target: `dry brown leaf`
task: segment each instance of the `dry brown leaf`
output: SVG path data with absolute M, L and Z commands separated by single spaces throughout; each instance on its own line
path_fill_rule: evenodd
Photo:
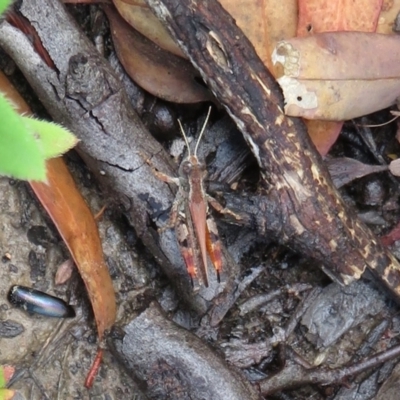
M 295 37 L 296 29 L 299 35 L 307 35 L 311 33 L 344 29 L 354 30 L 371 31 L 375 29 L 382 0 L 361 0 L 356 3 L 348 0 L 340 1 L 327 1 L 315 0 L 299 1 L 299 10 L 297 4 L 297 0 L 286 0 L 279 2 L 272 0 L 257 1 L 253 0 L 220 0 L 221 5 L 234 17 L 238 25 L 242 29 L 254 46 L 258 54 L 265 64 L 275 76 L 280 72 L 272 64 L 270 55 L 277 42 L 287 38 Z M 115 0 L 115 4 L 124 17 L 128 21 L 147 37 L 155 41 L 163 48 L 169 48 L 153 36 L 167 37 L 166 31 L 150 12 L 144 0 Z M 335 141 L 341 130 L 341 123 L 330 121 L 305 121 L 310 135 L 319 152 L 325 155 Z M 151 34 L 152 29 L 163 34 Z M 174 43 L 172 39 L 168 36 L 168 42 Z M 298 10 L 299 12 L 299 24 L 297 24 Z M 146 25 L 145 29 L 141 28 L 141 24 Z
M 383 0 L 382 5 L 381 12 L 379 16 L 378 24 L 376 28 L 376 33 L 389 34 L 393 34 L 393 30 L 395 26 L 395 21 L 398 14 L 400 10 L 400 0 Z
M 235 18 L 236 22 L 252 43 L 255 48 L 258 55 L 268 68 L 273 72 L 273 67 L 270 56 L 277 42 L 284 39 L 294 37 L 297 29 L 297 0 L 282 0 L 278 2 L 275 0 L 219 0 L 222 6 Z M 163 26 L 151 12 L 146 4 L 145 0 L 113 0 L 116 7 L 125 20 L 132 26 L 149 39 L 156 43 L 160 47 L 177 55 L 184 56 L 179 47 L 169 35 Z
M 345 0 L 329 0 L 325 1 L 319 0 L 299 0 L 299 18 L 297 36 L 301 37 L 323 32 L 346 30 L 373 32 L 375 29 L 382 0 L 361 0 L 356 2 Z M 343 123 L 335 121 L 307 120 L 304 121 L 312 141 L 321 155 L 326 155 L 339 136 Z
M 32 114 L 30 109 L 26 102 L 22 98 L 18 92 L 1 70 L 0 73 L 0 86 L 1 92 L 6 94 L 8 99 L 12 101 L 13 105 L 18 113 L 26 115 L 30 115 Z
M 286 114 L 293 116 L 300 116 L 311 119 L 344 120 L 361 116 L 387 107 L 395 103 L 397 98 L 400 94 L 400 66 L 398 62 L 400 54 L 400 37 L 372 33 L 350 32 L 331 32 L 318 34 L 303 38 L 295 38 L 279 43 L 273 53 L 273 63 L 281 63 L 284 67 L 284 75 L 278 79 L 284 93 L 286 103 L 285 110 Z
M 123 0 L 112 0 L 115 6 L 122 17 L 133 27 L 139 32 L 150 40 L 157 44 L 161 48 L 174 54 L 181 57 L 186 58 L 186 57 L 179 47 L 169 34 L 166 29 L 150 10 L 144 0 L 133 0 L 129 1 Z
M 203 86 L 196 81 L 200 78 L 198 73 L 189 62 L 162 49 L 133 29 L 118 13 L 112 6 L 104 6 L 104 9 L 110 22 L 111 32 L 115 48 L 120 61 L 131 78 L 140 86 L 155 96 L 171 102 L 182 103 L 195 103 L 210 100 L 211 96 L 210 92 Z
M 294 37 L 296 33 L 297 25 L 297 0 L 284 0 L 277 2 L 274 0 L 220 0 L 221 5 L 235 18 L 236 22 L 252 43 L 255 48 L 258 55 L 271 72 L 275 74 L 274 68 L 270 56 L 274 48 L 278 42 L 284 39 Z M 179 47 L 168 33 L 161 23 L 152 13 L 144 0 L 113 0 L 116 7 L 124 19 L 140 33 L 163 49 L 181 57 L 185 57 Z
M 337 188 L 339 188 L 345 185 L 358 178 L 360 178 L 373 173 L 385 171 L 389 168 L 385 165 L 373 165 L 365 164 L 357 160 L 345 157 L 335 158 L 329 159 L 327 163 L 330 174 L 334 183 Z
M 297 27 L 297 0 L 283 0 L 279 1 L 273 0 L 219 0 L 222 6 L 230 13 L 244 33 L 253 45 L 259 57 L 271 72 L 275 75 L 275 68 L 271 61 L 271 54 L 277 42 L 295 36 Z

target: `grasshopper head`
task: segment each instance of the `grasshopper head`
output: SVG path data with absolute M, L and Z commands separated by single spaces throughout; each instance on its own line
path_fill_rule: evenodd
M 194 154 L 192 156 L 191 152 L 190 147 L 188 140 L 181 123 L 179 119 L 178 120 L 179 126 L 187 147 L 188 151 L 188 156 L 186 161 L 190 162 L 194 165 L 198 165 L 199 163 L 197 156 L 197 150 L 200 142 L 205 130 L 206 126 L 208 122 L 211 111 L 211 106 L 210 106 L 204 123 L 200 133 L 194 150 Z
M 205 163 L 201 162 L 196 155 L 189 155 L 181 164 L 179 170 L 179 176 L 181 177 L 185 177 L 196 176 L 199 178 L 203 179 L 206 175 L 206 167 Z

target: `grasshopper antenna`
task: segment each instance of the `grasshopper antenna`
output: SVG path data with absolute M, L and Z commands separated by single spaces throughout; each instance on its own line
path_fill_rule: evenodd
M 212 107 L 210 106 L 208 110 L 208 112 L 204 123 L 198 138 L 194 151 L 194 155 L 196 156 L 197 154 L 197 150 L 201 139 L 205 130 L 206 126 L 208 122 Z
M 212 107 L 210 106 L 204 123 L 195 147 L 194 154 L 196 156 L 197 151 L 200 141 L 205 130 L 205 128 L 208 122 Z M 178 123 L 182 134 L 186 144 L 188 151 L 189 158 L 191 156 L 191 152 L 189 143 L 187 137 L 185 133 L 181 122 L 179 118 L 178 121 Z
M 185 133 L 182 125 L 180 120 L 178 118 L 178 123 L 182 134 L 186 144 L 188 151 L 188 155 L 190 158 L 191 154 L 189 143 L 187 137 Z

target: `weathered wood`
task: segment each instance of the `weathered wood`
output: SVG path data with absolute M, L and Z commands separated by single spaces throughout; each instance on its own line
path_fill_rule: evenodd
M 121 343 L 115 342 L 115 349 L 133 373 L 139 385 L 143 386 L 149 399 L 212 399 L 241 400 L 257 400 L 261 399 L 257 389 L 248 382 L 241 373 L 230 368 L 211 348 L 206 345 L 196 336 L 168 319 L 156 304 L 152 303 L 146 310 L 124 327 L 124 337 Z
M 178 42 L 181 47 L 201 73 L 206 82 L 234 120 L 246 139 L 261 166 L 262 178 L 258 206 L 262 210 L 271 204 L 280 204 L 280 215 L 273 220 L 274 226 L 269 226 L 269 219 L 260 218 L 257 223 L 261 234 L 272 233 L 279 241 L 304 254 L 319 261 L 327 274 L 346 284 L 361 277 L 367 266 L 393 294 L 400 296 L 400 265 L 393 255 L 381 246 L 376 238 L 370 231 L 343 202 L 338 192 L 333 186 L 327 170 L 311 142 L 301 121 L 283 115 L 283 100 L 276 82 L 257 56 L 252 46 L 231 17 L 216 0 L 203 1 L 199 0 L 146 0 L 148 4 Z M 281 221 L 281 226 L 276 225 L 277 220 Z

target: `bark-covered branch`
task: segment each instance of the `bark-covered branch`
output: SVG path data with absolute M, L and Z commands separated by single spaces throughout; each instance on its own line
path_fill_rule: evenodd
M 202 75 L 206 82 L 234 120 L 257 158 L 262 172 L 262 190 L 257 202 L 258 208 L 266 213 L 258 219 L 258 227 L 262 235 L 273 234 L 279 241 L 304 254 L 319 261 L 328 274 L 347 284 L 361 276 L 367 266 L 392 293 L 400 295 L 400 266 L 397 260 L 379 244 L 377 239 L 364 224 L 360 222 L 354 213 L 346 207 L 337 191 L 333 186 L 327 170 L 311 142 L 301 121 L 283 115 L 283 100 L 275 81 L 256 54 L 253 47 L 229 15 L 216 0 L 203 1 L 193 0 L 147 0 L 148 4 L 178 42 Z M 269 218 L 268 208 L 271 204 L 280 205 L 278 217 Z
M 162 312 L 157 305 L 153 303 L 147 309 L 124 328 L 125 332 L 123 340 L 114 342 L 114 348 L 124 360 L 130 371 L 134 371 L 135 378 L 142 386 L 146 387 L 146 393 L 150 399 L 172 398 L 177 399 L 210 399 L 253 400 L 260 399 L 258 392 L 240 373 L 229 368 L 226 363 L 219 358 L 211 348 L 206 345 L 197 337 L 168 319 Z

